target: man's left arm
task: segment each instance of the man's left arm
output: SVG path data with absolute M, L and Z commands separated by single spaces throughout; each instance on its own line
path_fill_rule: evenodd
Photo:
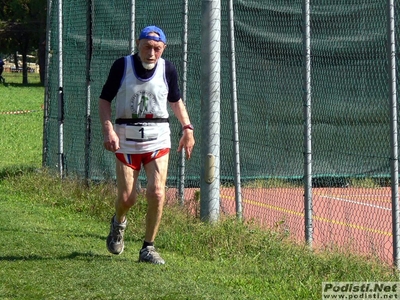
M 172 110 L 174 114 L 180 122 L 183 129 L 182 132 L 182 136 L 179 142 L 178 151 L 179 153 L 183 148 L 185 151 L 187 159 L 190 159 L 193 149 L 195 143 L 193 131 L 193 127 L 185 125 L 190 125 L 190 119 L 186 108 L 181 98 L 178 102 L 169 102 Z

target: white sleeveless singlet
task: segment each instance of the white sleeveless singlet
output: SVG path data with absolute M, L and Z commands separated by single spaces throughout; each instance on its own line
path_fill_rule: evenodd
M 157 63 L 156 69 L 152 77 L 148 79 L 142 79 L 137 76 L 134 69 L 132 56 L 125 56 L 125 72 L 120 87 L 116 96 L 116 118 L 129 119 L 146 119 L 146 121 L 135 124 L 135 126 L 124 124 L 115 124 L 114 128 L 119 138 L 120 148 L 116 153 L 135 154 L 151 152 L 164 148 L 171 148 L 170 131 L 169 122 L 152 123 L 151 118 L 168 118 L 169 116 L 167 105 L 168 86 L 165 77 L 165 60 L 160 57 Z

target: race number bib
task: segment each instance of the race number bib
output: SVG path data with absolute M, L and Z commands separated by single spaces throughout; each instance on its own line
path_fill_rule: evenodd
M 127 125 L 125 129 L 125 135 L 127 140 L 139 142 L 143 142 L 147 141 L 156 140 L 158 137 L 159 128 L 155 125 Z

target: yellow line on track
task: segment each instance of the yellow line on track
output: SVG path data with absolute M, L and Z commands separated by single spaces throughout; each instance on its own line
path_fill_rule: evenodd
M 362 226 L 355 224 L 338 221 L 333 219 L 329 219 L 317 216 L 314 216 L 314 220 L 318 220 L 319 221 L 333 224 L 356 229 L 369 232 L 376 233 L 388 236 L 392 236 L 392 233 L 372 228 Z M 256 206 L 265 208 L 269 208 L 269 209 L 286 213 L 293 215 L 304 217 L 304 213 L 284 208 L 277 206 L 266 204 L 255 200 L 243 199 L 242 202 Z M 231 201 L 235 201 L 235 198 L 231 196 L 220 195 L 221 198 Z

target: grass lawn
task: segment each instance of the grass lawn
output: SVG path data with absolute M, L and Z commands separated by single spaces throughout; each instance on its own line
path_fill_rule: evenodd
M 33 82 L 26 86 L 22 85 L 22 73 L 3 73 L 3 76 L 6 80 L 6 85 L 0 84 L 0 133 L 0 150 L 2 154 L 0 156 L 0 166 L 3 167 L 21 165 L 27 164 L 41 166 L 41 157 L 43 125 L 43 112 L 42 107 L 44 100 L 44 88 L 39 85 L 40 80 L 38 74 L 32 73 L 28 73 L 28 82 Z
M 281 232 L 263 230 L 250 223 L 241 223 L 234 219 L 223 219 L 218 224 L 212 225 L 201 222 L 184 208 L 167 205 L 156 245 L 166 262 L 165 266 L 156 266 L 137 262 L 139 249 L 143 240 L 146 205 L 142 198 L 129 214 L 129 223 L 126 234 L 126 249 L 122 255 L 114 256 L 107 252 L 105 245 L 115 194 L 114 182 L 102 182 L 88 187 L 78 180 L 68 179 L 60 180 L 57 175 L 41 167 L 42 132 L 43 113 L 40 109 L 43 99 L 44 89 L 37 84 L 22 86 L 5 75 L 8 85 L 0 87 L 0 111 L 25 110 L 39 110 L 28 114 L 0 114 L 1 141 L 0 146 L 0 241 L 0 299 L 220 299 L 321 299 L 321 282 L 362 281 L 398 281 L 398 274 L 392 268 L 371 258 L 364 258 L 338 251 L 314 253 L 306 246 L 293 244 L 287 235 Z

